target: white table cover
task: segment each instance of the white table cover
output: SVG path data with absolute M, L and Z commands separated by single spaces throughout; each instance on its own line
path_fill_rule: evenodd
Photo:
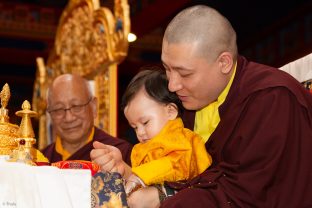
M 47 166 L 30 166 L 20 163 L 13 163 L 0 161 L 0 208 L 87 208 L 91 207 L 91 174 L 90 170 L 72 169 L 59 169 L 55 167 Z

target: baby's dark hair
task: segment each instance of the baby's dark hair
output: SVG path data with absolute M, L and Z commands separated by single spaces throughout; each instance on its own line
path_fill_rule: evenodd
M 167 104 L 172 103 L 176 104 L 178 112 L 178 116 L 181 116 L 183 109 L 182 103 L 178 97 L 175 93 L 169 91 L 168 86 L 168 80 L 166 76 L 165 71 L 161 68 L 157 66 L 145 66 L 141 67 L 139 73 L 134 76 L 128 85 L 125 92 L 122 97 L 121 106 L 122 112 L 129 103 L 143 86 L 148 95 L 157 102 Z

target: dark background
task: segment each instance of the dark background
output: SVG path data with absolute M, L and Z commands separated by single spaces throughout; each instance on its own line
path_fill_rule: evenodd
M 131 31 L 138 36 L 138 40 L 130 44 L 127 58 L 118 66 L 118 97 L 120 98 L 127 84 L 141 66 L 148 64 L 160 64 L 160 58 L 162 35 L 166 26 L 172 17 L 185 7 L 197 4 L 206 4 L 215 8 L 230 20 L 238 35 L 238 45 L 240 53 L 255 61 L 277 67 L 281 66 L 312 52 L 312 0 L 271 1 L 261 0 L 226 0 L 203 1 L 191 0 L 129 0 L 131 15 Z M 58 20 L 68 1 L 62 0 L 26 0 L 22 1 L 10 0 L 0 0 L 0 88 L 7 82 L 11 89 L 11 98 L 8 106 L 12 123 L 19 124 L 20 120 L 13 114 L 21 108 L 22 102 L 26 99 L 31 102 L 36 69 L 36 57 L 40 56 L 46 60 L 52 47 Z M 122 113 L 119 111 L 118 122 L 118 133 L 120 137 L 128 137 L 129 129 Z M 100 5 L 113 9 L 113 0 L 102 0 Z

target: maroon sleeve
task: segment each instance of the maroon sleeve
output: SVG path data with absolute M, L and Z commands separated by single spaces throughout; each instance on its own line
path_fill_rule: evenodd
M 294 95 L 285 88 L 280 87 L 264 90 L 253 94 L 238 106 L 232 106 L 226 113 L 234 116 L 225 116 L 214 133 L 206 147 L 213 157 L 213 165 L 201 175 L 190 181 L 182 187 L 178 184 L 170 184 L 183 189 L 180 192 L 164 201 L 162 207 L 274 207 L 278 208 L 289 207 L 308 207 L 312 205 L 312 165 L 311 161 L 312 143 L 312 120 L 311 103 L 305 106 L 299 103 Z M 236 108 L 241 109 L 236 113 Z

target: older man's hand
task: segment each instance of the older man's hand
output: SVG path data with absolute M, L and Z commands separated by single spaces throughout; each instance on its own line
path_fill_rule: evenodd
M 115 147 L 110 145 L 106 145 L 102 143 L 95 141 L 93 144 L 94 149 L 90 152 L 90 156 L 93 162 L 94 162 L 99 165 L 100 165 L 102 171 L 105 172 L 116 172 L 120 173 L 123 177 L 128 174 L 124 174 L 128 171 L 125 171 L 130 168 L 122 159 L 122 157 L 121 153 L 119 149 Z

